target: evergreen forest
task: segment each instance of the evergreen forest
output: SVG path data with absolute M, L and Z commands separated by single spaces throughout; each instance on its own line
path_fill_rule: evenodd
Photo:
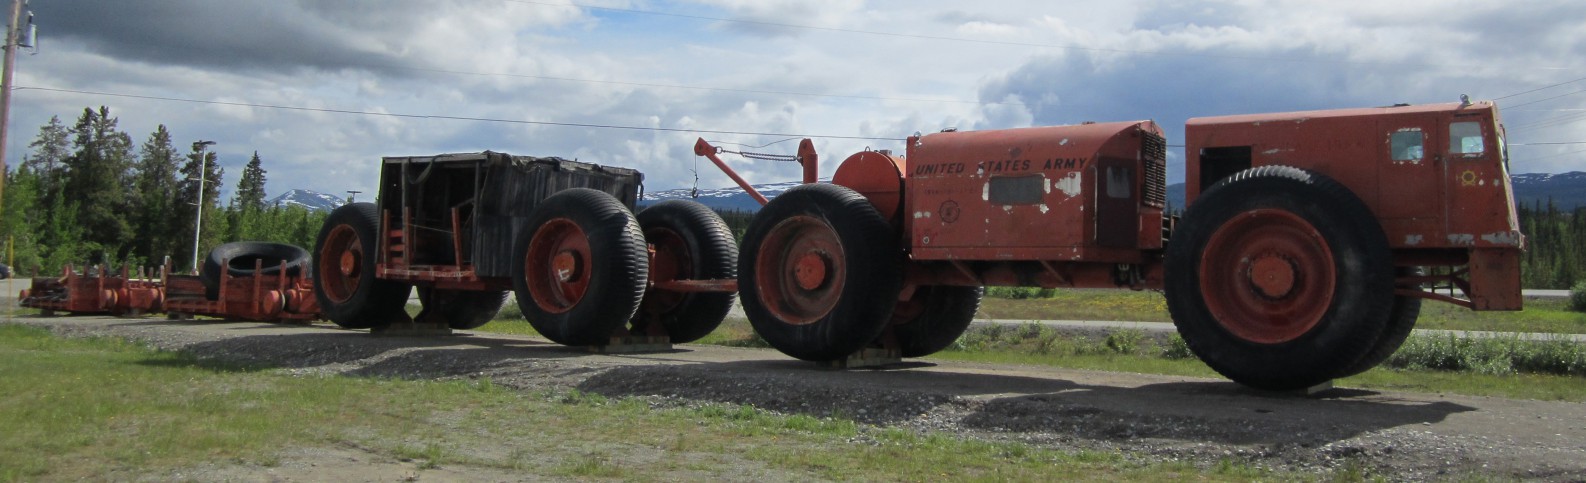
M 232 199 L 219 200 L 225 174 L 216 155 L 201 143 L 194 142 L 190 150 L 182 151 L 174 135 L 162 124 L 139 145 L 131 135 L 118 129 L 118 120 L 107 107 L 87 108 L 68 126 L 57 115 L 39 129 L 21 163 L 8 170 L 0 203 L 0 259 L 11 265 L 16 276 L 58 275 L 63 266 L 103 265 L 157 268 L 168 256 L 176 272 L 192 271 L 195 249 L 200 258 L 216 245 L 239 240 L 273 241 L 311 247 L 326 214 L 297 207 L 266 206 L 266 171 L 256 151 L 236 181 Z M 197 233 L 200 204 L 202 208 L 202 233 Z

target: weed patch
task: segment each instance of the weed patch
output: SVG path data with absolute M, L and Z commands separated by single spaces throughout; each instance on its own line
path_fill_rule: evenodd
M 1470 372 L 1489 375 L 1501 375 L 1524 373 L 1576 376 L 1586 376 L 1586 346 L 1567 339 L 1536 341 L 1505 337 L 1457 337 L 1451 334 L 1442 336 L 1412 336 L 1386 363 L 1389 367 L 1411 369 Z

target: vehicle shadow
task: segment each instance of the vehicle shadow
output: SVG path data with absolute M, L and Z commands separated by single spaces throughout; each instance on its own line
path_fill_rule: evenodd
M 590 355 L 587 350 L 534 340 L 470 334 L 465 332 L 442 336 L 400 336 L 374 335 L 367 331 L 320 326 L 286 326 L 268 323 L 177 320 L 142 320 L 105 324 L 111 327 L 141 328 L 152 330 L 185 326 L 216 325 L 211 330 L 222 332 L 261 332 L 257 335 L 227 335 L 170 348 L 185 355 L 184 360 L 151 359 L 144 362 L 153 365 L 192 365 L 219 370 L 237 370 L 312 369 L 325 373 L 361 377 L 428 379 L 478 375 L 535 361 L 575 358 Z
M 1011 433 L 1044 433 L 1070 437 L 1113 441 L 1144 438 L 1221 444 L 1314 447 L 1389 428 L 1434 423 L 1477 408 L 1449 402 L 1408 400 L 1358 389 L 1334 389 L 1311 395 L 1259 391 L 1226 381 L 1191 381 L 1129 385 L 1084 384 L 1063 378 L 1054 368 L 1051 377 L 943 370 L 929 367 L 878 371 L 832 371 L 815 369 L 812 363 L 788 360 L 727 362 L 690 365 L 617 367 L 586 379 L 577 389 L 609 396 L 667 396 L 743 405 L 817 417 L 835 416 L 878 425 L 910 424 L 936 428 Z

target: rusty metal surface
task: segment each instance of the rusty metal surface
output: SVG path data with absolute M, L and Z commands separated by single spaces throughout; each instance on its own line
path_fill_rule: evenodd
M 88 267 L 85 274 L 79 274 L 68 264 L 59 278 L 43 277 L 33 278 L 30 288 L 20 293 L 19 302 L 21 306 L 53 312 L 66 312 L 72 314 L 108 314 L 120 316 L 137 315 L 160 310 L 164 297 L 164 291 L 159 281 L 132 274 L 129 268 L 124 267 L 118 274 L 103 266 Z
M 725 174 L 741 187 L 748 195 L 763 207 L 769 201 L 718 156 L 719 149 L 712 145 L 702 138 L 698 138 L 695 147 L 695 155 L 703 156 L 710 160 Z M 807 170 L 815 164 L 811 163 L 806 166 Z
M 166 274 L 160 282 L 166 292 L 163 311 L 174 317 L 208 316 L 229 320 L 244 320 L 270 322 L 305 322 L 320 319 L 319 306 L 313 292 L 312 277 L 305 273 L 290 275 L 283 262 L 281 269 L 272 274 L 263 274 L 260 263 L 256 261 L 253 275 L 240 277 L 231 275 L 228 270 L 221 270 L 218 297 L 214 300 L 207 299 L 202 281 L 197 276 Z M 222 266 L 230 266 L 227 259 Z
M 1491 101 L 1213 117 L 1190 119 L 1186 126 L 1188 160 L 1186 193 L 1189 203 L 1223 175 L 1251 166 L 1286 165 L 1318 172 L 1339 181 L 1368 206 L 1380 222 L 1399 266 L 1466 267 L 1464 259 L 1446 263 L 1426 263 L 1450 259 L 1445 250 L 1476 253 L 1487 263 L 1474 263 L 1476 256 L 1457 256 L 1472 262 L 1452 286 L 1462 290 L 1469 301 L 1445 296 L 1425 296 L 1485 310 L 1510 310 L 1519 308 L 1518 264 L 1500 262 L 1517 256 L 1525 245 L 1516 216 L 1497 107 Z
M 850 188 L 862 195 L 889 221 L 899 220 L 901 207 L 903 200 L 903 174 L 907 169 L 907 164 L 904 158 L 886 152 L 864 151 L 850 156 L 840 164 L 832 178 L 832 183 Z
M 1487 101 L 1465 105 L 1456 103 L 1413 106 L 1201 118 L 1191 119 L 1186 126 L 1189 180 L 1198 180 L 1208 161 L 1200 156 L 1208 150 L 1229 147 L 1249 147 L 1249 166 L 1287 165 L 1322 173 L 1342 183 L 1366 203 L 1379 218 L 1393 248 L 1428 248 L 1521 247 L 1510 182 L 1497 130 L 1499 118 L 1496 106 Z M 1481 141 L 1460 145 L 1450 136 L 1454 123 L 1471 123 L 1480 130 Z M 1418 146 L 1394 151 L 1394 135 L 1420 138 Z M 1215 179 L 1187 184 L 1187 198 L 1190 203 Z
M 1146 160 L 1162 151 L 1161 130 L 1152 121 L 1140 121 L 986 131 L 935 133 L 912 139 L 908 146 L 904 220 L 914 260 L 1033 260 L 1138 263 L 1143 260 L 1140 250 L 1160 247 L 1160 222 L 1142 223 L 1161 219 L 1160 187 L 1145 187 L 1146 182 L 1163 183 L 1166 178 L 1147 174 L 1160 168 L 1160 159 Z

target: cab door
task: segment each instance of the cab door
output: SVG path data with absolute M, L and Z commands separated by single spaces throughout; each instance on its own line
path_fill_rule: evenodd
M 1439 116 L 1420 115 L 1386 117 L 1380 122 L 1381 146 L 1377 163 L 1379 167 L 1378 202 L 1375 207 L 1391 245 L 1413 247 L 1445 232 L 1444 190 L 1447 164 L 1444 142 L 1443 123 Z

